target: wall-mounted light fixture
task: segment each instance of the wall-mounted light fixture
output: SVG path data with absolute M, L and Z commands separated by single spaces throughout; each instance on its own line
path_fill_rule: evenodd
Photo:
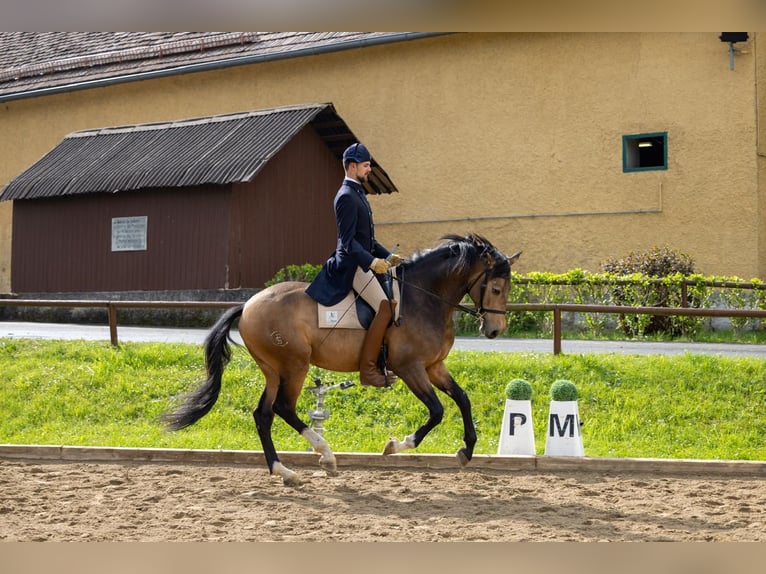
M 748 41 L 749 37 L 748 32 L 722 32 L 719 37 L 721 41 L 729 44 L 729 52 L 730 70 L 734 70 L 734 53 L 742 53 L 742 50 L 735 47 L 735 43 Z

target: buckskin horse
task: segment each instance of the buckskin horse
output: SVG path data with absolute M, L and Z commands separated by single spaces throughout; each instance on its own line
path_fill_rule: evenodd
M 385 445 L 384 454 L 393 454 L 417 447 L 429 432 L 442 421 L 443 407 L 433 387 L 439 389 L 455 401 L 462 415 L 465 445 L 456 454 L 461 467 L 472 459 L 476 438 L 469 397 L 451 376 L 444 362 L 454 342 L 453 309 L 459 308 L 479 317 L 481 334 L 491 339 L 502 333 L 506 325 L 506 304 L 510 286 L 511 266 L 521 254 L 506 256 L 480 235 L 470 234 L 466 236 L 446 235 L 439 246 L 416 253 L 399 266 L 400 323 L 389 327 L 385 338 L 387 365 L 428 408 L 428 417 L 425 423 L 402 441 L 392 438 Z M 335 372 L 357 372 L 364 331 L 360 329 L 330 329 L 318 327 L 317 303 L 305 294 L 306 283 L 282 282 L 260 291 L 244 303 L 227 310 L 212 328 L 204 344 L 207 379 L 174 410 L 162 416 L 169 430 L 178 430 L 194 423 L 210 411 L 219 396 L 223 372 L 231 357 L 228 332 L 239 318 L 239 333 L 246 347 L 265 376 L 265 387 L 253 415 L 270 474 L 280 476 L 287 487 L 302 484 L 299 476 L 280 462 L 270 433 L 275 413 L 305 438 L 320 456 L 319 465 L 331 476 L 337 474 L 336 459 L 326 440 L 297 416 L 295 408 L 311 364 Z M 466 293 L 474 303 L 476 310 L 460 305 Z

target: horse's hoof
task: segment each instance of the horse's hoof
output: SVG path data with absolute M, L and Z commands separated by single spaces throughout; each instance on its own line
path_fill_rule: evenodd
M 389 439 L 384 448 L 383 455 L 389 455 L 394 454 L 399 451 L 397 451 L 397 444 L 399 442 L 395 439 Z
M 467 453 L 465 448 L 461 448 L 457 453 L 457 458 L 459 463 L 461 467 L 464 467 L 470 462 L 471 458 Z
M 284 486 L 296 487 L 301 485 L 302 483 L 297 473 L 285 467 L 278 461 L 273 464 L 271 471 L 272 475 L 276 474 L 282 478 Z
M 284 476 L 283 481 L 284 486 L 289 487 L 298 487 L 303 484 L 301 479 L 297 475 L 293 473 L 292 475 Z
M 336 461 L 334 457 L 331 459 L 325 459 L 323 456 L 319 461 L 320 468 L 321 468 L 326 472 L 328 476 L 337 476 L 338 474 Z
M 325 471 L 327 476 L 332 477 L 338 476 L 337 466 L 335 460 L 329 461 L 324 461 L 320 459 L 320 468 Z

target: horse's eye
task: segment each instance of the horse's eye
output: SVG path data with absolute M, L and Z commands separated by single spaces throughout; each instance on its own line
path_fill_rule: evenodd
M 492 292 L 494 295 L 498 295 L 501 294 L 501 289 L 496 286 L 492 286 Z

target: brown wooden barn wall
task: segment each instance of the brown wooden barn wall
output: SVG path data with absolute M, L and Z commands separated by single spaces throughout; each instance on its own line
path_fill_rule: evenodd
M 340 160 L 334 156 L 311 127 L 307 126 L 300 132 L 266 165 L 253 182 L 233 185 L 230 260 L 230 282 L 232 287 L 260 287 L 280 269 L 289 264 L 323 263 L 335 249 L 336 233 L 333 211 L 333 198 L 343 179 L 343 170 Z
M 223 287 L 226 279 L 230 188 L 217 186 L 206 188 L 170 189 L 32 200 L 14 202 L 12 288 L 15 293 L 187 289 L 206 289 Z M 147 251 L 111 252 L 111 227 L 112 217 L 148 216 Z
M 332 202 L 343 176 L 341 164 L 311 127 L 307 126 L 270 160 L 253 182 L 246 184 L 72 196 L 49 199 L 20 200 L 14 201 L 12 288 L 15 293 L 244 288 L 259 288 L 281 268 L 289 264 L 322 263 L 334 249 L 336 235 Z M 111 252 L 111 218 L 148 215 L 147 251 Z

